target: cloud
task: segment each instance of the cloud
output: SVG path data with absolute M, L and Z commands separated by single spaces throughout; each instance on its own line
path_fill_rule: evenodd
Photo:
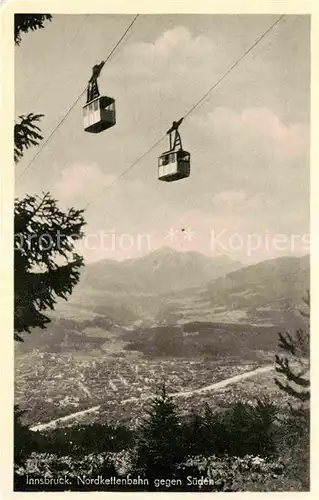
M 56 135 L 54 147 L 45 149 L 42 168 L 29 184 L 38 190 L 48 187 L 61 202 L 81 208 L 94 199 L 85 215 L 88 232 L 115 229 L 119 234 L 128 233 L 133 235 L 155 231 L 154 244 L 160 246 L 168 243 L 163 234 L 170 227 L 195 229 L 195 241 L 188 242 L 181 231 L 180 249 L 193 249 L 208 252 L 210 231 L 239 232 L 243 235 L 258 231 L 293 232 L 303 228 L 308 220 L 308 163 L 309 137 L 307 107 L 308 100 L 307 53 L 303 48 L 297 59 L 294 45 L 309 32 L 285 32 L 289 23 L 278 26 L 280 35 L 271 48 L 253 53 L 242 62 L 183 124 L 181 130 L 184 147 L 192 154 L 191 177 L 185 181 L 169 184 L 157 182 L 157 156 L 167 148 L 167 138 L 110 189 L 102 190 L 109 185 L 164 134 L 173 119 L 179 118 L 194 105 L 248 47 L 269 22 L 264 16 L 242 22 L 238 16 L 226 17 L 222 22 L 217 15 L 209 20 L 205 15 L 205 21 L 200 18 L 186 21 L 176 18 L 177 23 L 185 22 L 189 27 L 178 25 L 168 30 L 166 20 L 156 21 L 151 17 L 148 22 L 153 22 L 154 32 L 149 28 L 146 33 L 133 32 L 144 41 L 124 43 L 101 76 L 101 91 L 116 98 L 117 125 L 98 137 L 83 133 L 80 110 L 69 115 L 65 133 Z M 66 69 L 72 67 L 72 82 L 65 84 L 59 100 L 44 99 L 41 110 L 52 122 L 44 123 L 47 134 L 81 88 L 91 67 L 92 48 L 102 54 L 115 33 L 105 33 L 105 19 L 100 18 L 100 30 L 92 30 L 89 39 L 76 49 L 77 57 L 71 52 L 65 64 Z M 33 68 L 32 74 L 43 74 L 24 53 L 25 65 Z M 25 95 L 25 77 L 20 91 L 22 103 Z M 56 160 L 58 164 L 56 169 L 49 168 Z
M 214 205 L 218 205 L 227 203 L 232 204 L 236 204 L 240 203 L 240 204 L 246 200 L 246 195 L 244 191 L 242 190 L 240 191 L 232 190 L 230 191 L 224 191 L 214 196 L 212 202 L 213 200 Z
M 212 56 L 212 52 L 217 48 L 216 44 L 212 38 L 205 36 L 193 36 L 191 32 L 184 26 L 177 26 L 169 30 L 164 31 L 154 42 L 138 42 L 128 45 L 123 52 L 124 56 L 128 57 L 129 56 L 137 59 L 152 60 L 155 56 L 158 61 L 166 60 L 175 55 L 194 58 L 198 56 L 198 63 L 210 53 Z
M 250 211 L 250 216 L 246 213 L 214 213 L 206 215 L 198 211 L 192 211 L 184 214 L 181 220 L 176 218 L 174 228 L 182 227 L 191 228 L 194 233 L 194 238 L 189 242 L 183 238 L 182 232 L 171 245 L 178 250 L 194 250 L 210 255 L 228 255 L 247 263 L 260 260 L 273 258 L 285 255 L 295 255 L 296 252 L 301 253 L 309 252 L 308 231 L 295 231 L 287 229 L 271 227 L 256 220 L 254 212 Z
M 241 144 L 250 149 L 266 150 L 280 159 L 286 159 L 295 158 L 308 153 L 309 149 L 309 126 L 305 123 L 298 123 L 286 124 L 271 110 L 263 107 L 255 108 L 249 108 L 239 112 L 229 108 L 217 107 L 212 113 L 208 113 L 202 122 L 202 126 L 210 130 L 219 137 L 228 138 L 230 145 Z
M 69 200 L 81 196 L 82 199 L 96 192 L 97 188 L 112 182 L 115 178 L 115 176 L 105 176 L 97 164 L 88 165 L 74 164 L 60 171 L 60 179 L 56 182 L 55 189 L 58 196 L 65 200 Z
M 124 206 L 133 199 L 145 194 L 146 187 L 138 180 L 130 180 L 119 178 L 119 176 L 104 173 L 98 164 L 72 164 L 60 172 L 60 178 L 56 183 L 53 189 L 55 194 L 62 200 L 73 202 L 81 200 L 81 206 L 93 200 L 96 206 L 105 204 L 105 200 L 107 197 L 108 204 L 120 208 L 121 204 Z
M 139 94 L 143 92 L 160 93 L 173 92 L 176 100 L 176 88 L 180 88 L 181 93 L 186 92 L 188 96 L 192 93 L 189 84 L 205 86 L 205 78 L 215 78 L 215 72 L 222 59 L 214 39 L 204 35 L 194 36 L 185 26 L 177 26 L 164 32 L 152 42 L 136 42 L 125 46 L 122 52 L 112 64 L 108 78 L 113 78 L 125 85 L 129 85 L 130 91 Z M 227 63 L 227 55 L 223 54 L 225 58 Z
M 132 179 L 127 177 L 120 177 L 120 171 L 113 175 L 104 172 L 98 163 L 91 164 L 71 164 L 66 168 L 57 167 L 60 171 L 60 177 L 50 190 L 61 202 L 65 206 L 73 205 L 83 209 L 89 203 L 85 217 L 92 230 L 108 229 L 116 227 L 123 231 L 134 231 L 138 228 L 146 226 L 147 230 L 169 214 L 170 208 L 157 192 L 150 192 L 150 188 L 144 177 Z M 151 180 L 157 184 L 156 178 Z
M 186 28 L 182 26 L 179 26 L 164 32 L 160 37 L 156 39 L 153 45 L 154 49 L 159 52 L 163 54 L 169 54 L 173 50 L 181 47 L 185 47 L 185 43 L 186 44 L 192 43 L 192 37 L 190 31 Z
M 231 213 L 243 216 L 249 220 L 255 220 L 256 218 L 263 219 L 266 207 L 269 214 L 270 206 L 269 196 L 265 193 L 257 193 L 250 196 L 243 190 L 230 190 L 228 191 L 223 191 L 213 196 L 212 201 L 215 207 L 214 212 L 220 214 L 226 214 L 227 216 Z

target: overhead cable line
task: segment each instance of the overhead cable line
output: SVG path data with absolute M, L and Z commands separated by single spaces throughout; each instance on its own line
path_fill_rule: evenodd
M 83 27 L 86 21 L 90 14 L 86 14 L 84 18 L 81 23 L 77 26 L 76 30 L 73 36 L 66 46 L 65 48 L 64 46 L 63 54 L 59 61 L 60 63 L 64 60 L 68 50 L 73 44 L 78 35 Z M 45 83 L 42 88 L 38 94 L 36 99 L 33 105 L 34 105 L 35 107 L 47 86 Z
M 37 152 L 22 172 L 18 177 L 18 181 L 22 177 L 27 170 L 28 170 L 38 157 L 55 133 L 64 122 L 78 102 L 86 91 L 88 86 L 85 87 L 85 88 L 77 98 L 57 125 L 54 128 L 46 140 L 42 144 Z M 137 14 L 127 28 L 115 45 L 105 60 L 105 65 L 111 58 L 133 25 L 136 21 L 140 14 Z
M 285 16 L 281 15 L 267 30 L 263 32 L 247 50 L 231 65 L 228 69 L 208 90 L 187 112 L 184 116 L 184 120 L 197 108 L 198 108 L 207 97 L 234 69 L 238 65 L 269 33 Z M 103 188 L 100 193 L 93 198 L 85 207 L 86 209 L 94 202 L 96 198 L 100 197 L 103 193 L 109 189 L 128 173 L 131 170 L 161 142 L 166 136 L 165 133 L 161 138 L 156 141 L 148 150 L 141 155 L 126 169 L 112 182 Z
M 236 60 L 222 76 L 222 77 L 218 79 L 216 83 L 211 87 L 208 90 L 203 96 L 203 97 L 196 102 L 189 110 L 184 116 L 184 121 L 195 109 L 201 105 L 201 104 L 206 98 L 228 75 L 255 47 L 259 44 L 262 39 L 266 37 L 269 32 L 284 18 L 284 15 L 281 15 L 261 36 L 257 38 L 255 42 L 241 55 L 239 59 Z

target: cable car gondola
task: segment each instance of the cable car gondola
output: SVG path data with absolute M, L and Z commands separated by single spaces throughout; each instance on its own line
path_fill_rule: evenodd
M 182 143 L 178 128 L 184 119 L 182 118 L 177 122 L 174 121 L 172 127 L 166 132 L 169 134 L 170 144 L 170 150 L 163 153 L 158 160 L 158 179 L 162 181 L 170 182 L 186 178 L 190 176 L 190 153 L 182 149 Z M 175 134 L 174 142 L 173 143 L 172 136 L 173 131 Z
M 89 81 L 87 92 L 87 101 L 83 108 L 84 129 L 86 132 L 97 133 L 101 132 L 115 125 L 116 121 L 115 101 L 113 98 L 106 96 L 101 96 L 98 88 L 97 79 L 105 63 L 103 60 L 100 64 L 93 67 L 93 73 Z

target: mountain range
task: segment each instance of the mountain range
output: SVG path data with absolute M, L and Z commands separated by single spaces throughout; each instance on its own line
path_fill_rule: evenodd
M 175 353 L 181 353 L 186 346 L 189 354 L 205 344 L 205 350 L 213 340 L 212 335 L 219 335 L 216 339 L 219 351 L 222 339 L 235 349 L 238 342 L 243 335 L 249 335 L 245 341 L 247 345 L 254 344 L 256 349 L 267 345 L 271 349 L 276 345 L 278 329 L 303 327 L 304 321 L 299 311 L 310 283 L 310 266 L 309 257 L 282 257 L 246 266 L 227 257 L 210 258 L 195 252 L 178 252 L 166 247 L 143 257 L 121 262 L 106 260 L 85 266 L 80 281 L 68 301 L 60 301 L 52 315 L 52 321 L 46 330 L 34 332 L 27 337 L 25 349 L 32 347 L 57 352 L 86 352 L 99 349 L 104 345 L 105 353 L 112 349 L 114 354 L 129 342 L 132 348 L 150 353 L 155 347 L 163 353 L 170 339 L 179 338 Z M 255 332 L 255 341 L 249 332 Z M 200 337 L 193 336 L 200 331 Z
M 193 252 L 179 252 L 169 248 L 163 248 L 140 258 L 127 260 L 122 262 L 105 260 L 86 266 L 80 281 L 68 302 L 58 306 L 58 314 L 68 318 L 76 309 L 75 320 L 78 315 L 94 314 L 101 315 L 118 324 L 125 326 L 183 323 L 195 320 L 272 325 L 288 321 L 302 303 L 302 298 L 309 288 L 310 274 L 309 256 L 300 257 L 283 257 L 264 261 L 246 267 L 241 263 L 225 256 L 212 258 Z
M 199 286 L 206 282 L 212 280 L 243 267 L 241 263 L 226 256 L 211 258 L 197 252 L 179 252 L 167 246 L 141 257 L 134 259 L 128 259 L 121 262 L 110 260 L 103 260 L 86 266 L 82 274 L 80 286 L 84 287 L 88 286 L 99 290 L 117 292 L 126 292 L 154 294 L 162 294 L 177 290 Z

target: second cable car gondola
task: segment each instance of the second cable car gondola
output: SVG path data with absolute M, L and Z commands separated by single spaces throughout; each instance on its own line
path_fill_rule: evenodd
M 170 142 L 170 150 L 163 153 L 158 160 L 158 179 L 162 181 L 170 182 L 183 179 L 190 176 L 190 153 L 184 150 L 183 151 L 181 138 L 178 129 L 183 120 L 183 118 L 176 122 L 174 122 L 171 128 L 166 132 L 169 134 Z M 175 131 L 175 137 L 173 142 L 172 135 Z
M 87 101 L 83 108 L 84 131 L 94 133 L 98 133 L 115 125 L 116 119 L 115 101 L 113 98 L 106 96 L 101 96 L 98 88 L 97 79 L 105 63 L 103 60 L 100 64 L 93 67 L 93 72 L 88 84 L 87 93 Z

